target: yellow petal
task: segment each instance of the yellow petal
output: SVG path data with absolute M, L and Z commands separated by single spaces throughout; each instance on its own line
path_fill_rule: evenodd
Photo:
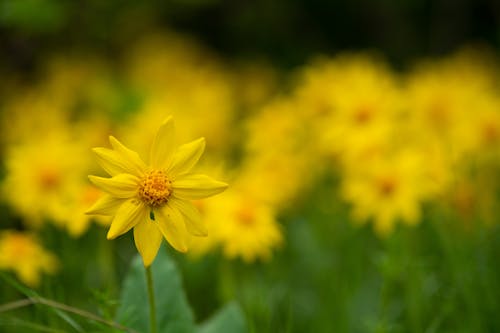
M 84 214 L 91 215 L 101 215 L 110 216 L 114 215 L 116 211 L 119 207 L 126 199 L 122 199 L 109 195 L 104 195 L 95 202 Z
M 170 207 L 166 205 L 160 209 L 155 211 L 155 219 L 160 230 L 163 235 L 166 239 L 170 245 L 180 252 L 187 252 L 187 241 L 189 236 L 186 229 L 183 217 L 179 211 Z
M 175 148 L 174 137 L 175 133 L 174 128 L 173 118 L 169 116 L 160 127 L 158 131 L 151 147 L 150 156 L 150 163 L 153 168 L 163 168 L 169 165 L 172 159 Z
M 171 165 L 167 170 L 167 174 L 175 178 L 175 175 L 189 172 L 194 166 L 196 164 L 203 153 L 205 148 L 205 138 L 200 138 L 189 143 L 183 145 L 179 147 L 175 154 Z
M 144 266 L 146 267 L 150 266 L 156 256 L 162 241 L 163 237 L 155 221 L 151 221 L 147 215 L 146 219 L 140 222 L 135 226 L 133 231 L 134 235 L 134 241 L 137 248 L 143 260 Z
M 229 185 L 223 182 L 217 181 L 205 175 L 197 174 L 189 174 L 180 176 L 172 183 L 173 195 L 181 199 L 192 200 L 204 198 L 220 193 L 225 190 Z
M 149 211 L 147 207 L 139 201 L 135 199 L 129 199 L 122 204 L 117 211 L 115 216 L 112 222 L 109 230 L 107 234 L 107 239 L 113 239 L 125 233 L 149 216 Z
M 170 198 L 169 203 L 174 209 L 178 209 L 181 213 L 183 215 L 187 231 L 191 234 L 195 236 L 207 236 L 208 232 L 206 224 L 198 210 L 192 203 L 188 201 L 175 198 Z
M 142 174 L 142 170 L 125 158 L 119 153 L 113 150 L 105 148 L 97 147 L 92 149 L 97 156 L 97 161 L 102 168 L 109 174 L 113 176 L 124 173 L 128 173 L 140 177 Z
M 92 175 L 88 176 L 91 182 L 102 190 L 110 194 L 115 197 L 120 198 L 129 198 L 133 197 L 137 193 L 139 180 L 137 177 L 130 174 L 120 174 L 110 178 L 97 177 Z
M 140 177 L 145 171 L 147 167 L 138 154 L 134 151 L 128 148 L 115 138 L 111 135 L 109 138 L 110 143 L 117 154 L 119 154 L 121 158 L 125 160 L 127 165 L 137 173 L 132 173 Z

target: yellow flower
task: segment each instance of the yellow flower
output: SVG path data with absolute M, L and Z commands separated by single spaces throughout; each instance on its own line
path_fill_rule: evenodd
M 113 239 L 125 233 L 133 228 L 135 244 L 142 257 L 145 266 L 149 266 L 155 258 L 163 237 L 178 251 L 186 253 L 189 235 L 206 236 L 207 230 L 198 211 L 190 200 L 205 198 L 222 192 L 227 188 L 227 184 L 213 179 L 205 175 L 189 173 L 197 162 L 205 149 L 205 139 L 201 138 L 181 146 L 176 150 L 173 142 L 174 136 L 174 125 L 172 117 L 168 117 L 160 127 L 152 144 L 150 152 L 150 166 L 146 165 L 138 155 L 111 136 L 109 141 L 114 149 L 94 148 L 99 164 L 112 178 L 89 176 L 90 181 L 107 193 L 86 212 L 90 214 L 114 216 L 106 238 Z
M 353 218 L 361 223 L 373 217 L 375 231 L 382 236 L 386 236 L 393 230 L 395 223 L 399 220 L 409 225 L 413 225 L 419 222 L 421 214 L 420 204 L 432 194 L 428 176 L 424 167 L 426 161 L 418 152 L 409 150 L 400 152 L 393 156 L 382 156 L 366 162 L 365 167 L 352 170 L 344 177 L 342 187 L 342 197 L 353 205 Z
M 254 198 L 246 192 L 233 190 L 211 200 L 210 207 L 206 207 L 205 217 L 207 220 L 211 233 L 209 238 L 213 238 L 208 247 L 210 248 L 215 244 L 221 244 L 224 256 L 230 259 L 241 258 L 246 262 L 250 263 L 260 259 L 266 261 L 270 259 L 272 254 L 272 250 L 282 245 L 283 241 L 282 231 L 276 219 L 276 211 L 272 206 L 259 200 Z
M 277 208 L 286 208 L 291 206 L 309 184 L 313 183 L 314 177 L 318 175 L 322 164 L 314 142 L 314 137 L 311 132 L 306 120 L 296 109 L 292 101 L 280 96 L 262 107 L 258 113 L 246 120 L 245 127 L 248 133 L 244 148 L 245 149 L 238 180 L 245 193 L 251 193 L 253 197 L 263 201 Z M 266 187 L 266 191 L 261 190 Z
M 386 146 L 388 139 L 394 128 L 394 121 L 398 116 L 400 100 L 400 91 L 397 78 L 383 62 L 367 55 L 352 55 L 346 54 L 335 58 L 314 63 L 304 70 L 303 77 L 295 91 L 295 105 L 299 105 L 301 110 L 310 117 L 313 134 L 317 137 L 315 141 L 324 155 L 337 157 L 343 164 L 349 167 L 353 164 L 357 164 L 360 157 L 373 151 L 381 149 Z
M 43 273 L 53 274 L 56 270 L 58 265 L 57 260 L 54 256 L 41 247 L 33 236 L 21 232 L 13 231 L 3 231 L 0 236 L 0 269 L 10 269 L 14 271 L 21 281 L 32 287 L 38 286 L 40 281 L 40 275 Z
M 224 228 L 221 228 L 220 235 L 223 246 L 224 255 L 230 258 L 234 258 L 240 256 L 246 262 L 252 262 L 259 258 L 263 260 L 270 260 L 272 249 L 281 245 L 283 241 L 281 230 L 275 218 L 276 213 L 269 205 L 253 201 L 249 198 L 245 196 L 236 196 L 235 198 L 228 200 L 227 216 L 224 220 Z
M 106 226 L 110 225 L 110 216 L 91 216 L 85 215 L 85 213 L 90 205 L 91 205 L 104 195 L 95 187 L 90 184 L 86 183 L 74 189 L 76 196 L 72 199 L 75 199 L 68 205 L 72 208 L 68 212 L 67 222 L 65 226 L 68 233 L 73 237 L 80 237 L 87 231 L 90 225 L 93 220 L 100 225 Z
M 46 218 L 60 226 L 70 223 L 68 216 L 72 213 L 70 208 L 74 194 L 74 189 L 78 187 L 87 172 L 87 161 L 84 152 L 86 147 L 84 143 L 72 139 L 64 130 L 54 129 L 52 133 L 19 145 L 13 145 L 8 148 L 6 155 L 6 167 L 7 175 L 2 187 L 2 193 L 6 201 L 13 207 L 25 218 L 25 222 L 32 226 L 39 226 Z
M 201 136 L 206 137 L 209 151 L 227 149 L 235 131 L 230 131 L 235 108 L 234 87 L 232 76 L 212 54 L 195 42 L 183 36 L 167 33 L 154 33 L 139 41 L 132 47 L 128 58 L 127 67 L 130 83 L 144 98 L 145 103 L 141 104 L 136 117 L 131 120 L 130 125 L 137 130 L 124 132 L 123 140 L 130 140 L 141 153 L 142 143 L 147 143 L 146 147 L 150 146 L 148 133 L 154 133 L 158 124 L 164 120 L 165 116 L 164 110 L 168 110 L 169 114 L 174 116 L 179 129 L 176 135 L 181 142 L 188 141 Z M 137 129 L 152 129 L 152 132 L 143 132 Z M 210 113 L 210 117 L 205 116 Z

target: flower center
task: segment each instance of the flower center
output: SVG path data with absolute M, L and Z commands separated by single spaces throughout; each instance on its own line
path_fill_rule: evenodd
M 396 190 L 397 184 L 395 180 L 390 178 L 386 178 L 379 181 L 381 182 L 378 184 L 379 188 L 379 192 L 381 196 L 386 197 L 391 197 L 394 193 Z
M 167 177 L 164 171 L 160 170 L 154 170 L 149 172 L 144 176 L 140 182 L 139 186 L 138 195 L 141 200 L 148 205 L 152 207 L 158 207 L 163 205 L 167 202 L 169 197 L 171 193 L 171 182 Z
M 251 227 L 254 224 L 255 220 L 255 214 L 253 210 L 249 207 L 243 206 L 238 209 L 235 214 L 238 222 L 243 226 Z
M 354 121 L 356 125 L 360 125 L 360 126 L 368 124 L 372 119 L 374 115 L 373 114 L 373 109 L 368 106 L 364 105 L 359 107 L 354 114 Z
M 57 171 L 52 169 L 47 168 L 42 170 L 41 169 L 39 176 L 39 182 L 42 189 L 47 190 L 51 190 L 56 189 L 60 184 L 60 180 L 61 182 L 60 176 Z

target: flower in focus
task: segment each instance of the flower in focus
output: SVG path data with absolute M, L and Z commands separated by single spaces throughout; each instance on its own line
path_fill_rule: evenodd
M 56 271 L 58 264 L 57 260 L 54 255 L 45 250 L 42 246 L 38 244 L 35 238 L 31 235 L 15 231 L 3 231 L 0 235 L 0 269 L 10 269 L 14 271 L 21 281 L 32 287 L 38 286 L 40 282 L 40 274 L 45 273 L 51 274 Z
M 205 139 L 201 138 L 183 145 L 176 149 L 174 143 L 174 124 L 170 116 L 160 127 L 152 144 L 150 152 L 150 166 L 146 165 L 137 153 L 129 149 L 111 135 L 110 140 L 113 149 L 101 148 L 94 148 L 99 164 L 112 178 L 89 176 L 90 181 L 106 193 L 86 213 L 90 214 L 114 216 L 106 238 L 113 239 L 133 229 L 135 244 L 142 257 L 145 266 L 149 266 L 155 258 L 163 237 L 178 251 L 186 253 L 190 234 L 196 236 L 207 236 L 207 229 L 199 213 L 191 201 L 208 197 L 219 193 L 227 189 L 227 184 L 213 179 L 205 175 L 190 172 L 201 156 L 205 147 Z

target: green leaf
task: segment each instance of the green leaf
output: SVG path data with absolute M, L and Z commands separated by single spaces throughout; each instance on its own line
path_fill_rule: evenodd
M 156 312 L 158 324 L 158 331 L 161 333 L 177 333 L 194 332 L 195 328 L 193 315 L 184 293 L 179 272 L 173 261 L 169 257 L 166 253 L 164 246 L 162 246 L 155 260 L 152 265 L 152 270 L 156 307 Z M 124 325 L 142 332 L 149 332 L 149 310 L 146 281 L 145 269 L 139 254 L 134 258 L 129 272 L 124 282 L 121 298 L 121 303 L 118 309 L 116 320 Z
M 242 333 L 247 332 L 245 320 L 244 316 L 242 311 L 236 302 L 231 302 L 225 306 L 220 310 L 213 316 L 208 320 L 200 325 L 197 330 L 197 333 L 217 333 L 221 332 Z

